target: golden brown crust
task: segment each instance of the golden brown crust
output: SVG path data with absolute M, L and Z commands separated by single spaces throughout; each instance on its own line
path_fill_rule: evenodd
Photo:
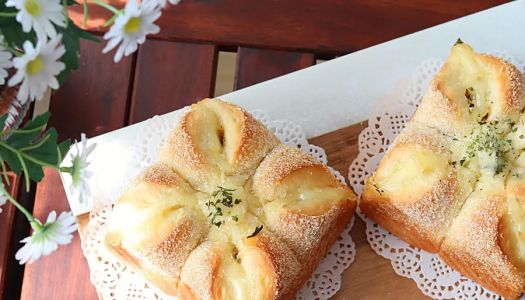
M 312 156 L 305 154 L 296 148 L 280 144 L 263 161 L 255 173 L 253 180 L 253 188 L 256 195 L 262 200 L 264 213 L 262 217 L 269 229 L 288 244 L 304 265 L 304 274 L 309 275 L 349 221 L 355 210 L 357 203 L 357 199 L 347 186 L 337 181 L 326 167 L 315 160 Z M 328 193 L 335 193 L 328 200 L 322 197 Z M 299 193 L 294 192 L 299 189 Z
M 184 299 L 214 299 L 213 294 L 213 281 L 221 261 L 221 255 L 224 250 L 219 244 L 209 241 L 205 241 L 195 249 L 191 253 L 188 257 L 180 275 L 181 281 L 179 285 L 180 295 Z
M 437 236 L 431 231 L 424 231 L 399 209 L 392 205 L 388 199 L 376 192 L 374 187 L 368 183 L 369 179 L 365 185 L 360 204 L 360 209 L 365 215 L 384 228 L 403 240 L 414 246 L 429 252 L 434 253 L 438 252 L 443 236 Z
M 262 124 L 241 108 L 217 99 L 205 99 L 192 106 L 192 110 L 183 116 L 181 120 L 165 143 L 161 152 L 161 160 L 177 169 L 181 174 L 188 181 L 198 190 L 210 193 L 214 190 L 224 176 L 238 177 L 236 184 L 242 185 L 248 177 L 253 174 L 255 168 L 268 152 L 279 143 L 277 137 L 267 130 Z
M 324 167 L 321 163 L 317 162 L 312 156 L 304 154 L 301 150 L 284 144 L 280 144 L 266 156 L 257 169 L 253 177 L 254 187 L 260 198 L 274 198 L 274 187 L 278 184 L 285 178 L 293 172 L 303 168 L 315 166 Z
M 240 258 L 244 266 L 246 272 L 252 272 L 259 273 L 252 277 L 260 279 L 251 281 L 253 287 L 260 287 L 254 298 L 261 299 L 287 299 L 291 294 L 292 298 L 302 285 L 301 277 L 300 277 L 303 267 L 299 260 L 295 257 L 287 245 L 274 236 L 270 235 L 268 231 L 254 237 L 244 239 L 241 249 Z M 259 284 L 259 280 L 264 277 L 273 283 L 264 288 Z M 258 268 L 251 268 L 256 264 Z
M 465 180 L 461 183 L 459 172 L 468 173 L 463 167 L 450 163 L 451 159 L 450 151 L 451 145 L 450 138 L 444 136 L 436 130 L 427 128 L 415 123 L 410 123 L 404 132 L 400 134 L 385 156 L 374 175 L 367 179 L 362 195 L 360 206 L 364 213 L 386 229 L 413 245 L 430 252 L 438 252 L 441 243 L 452 220 L 456 215 L 471 190 L 466 184 L 474 185 L 474 178 Z M 394 185 L 397 190 L 392 190 L 389 185 L 393 185 L 382 181 L 390 181 L 391 177 L 400 176 L 413 167 L 407 159 L 421 154 L 423 163 L 435 157 L 435 162 L 427 168 L 417 169 L 405 179 L 413 182 L 401 182 Z M 415 188 L 414 179 L 409 176 L 422 178 L 424 173 L 442 169 L 441 174 L 434 176 L 419 189 Z M 389 170 L 392 164 L 400 164 L 399 169 Z M 403 163 L 396 163 L 399 159 Z M 438 162 L 443 165 L 436 165 Z
M 488 55 L 475 53 L 471 47 L 464 44 L 454 46 L 450 55 L 444 65 L 432 80 L 413 119 L 415 121 L 457 136 L 461 136 L 470 133 L 477 125 L 480 120 L 490 121 L 507 119 L 516 120 L 519 113 L 525 108 L 525 77 L 511 64 L 499 58 Z M 470 101 L 466 97 L 467 89 L 472 89 L 472 94 L 481 93 L 484 88 L 478 82 L 476 76 L 487 77 L 486 82 L 490 81 L 490 92 L 485 100 L 481 100 L 480 108 L 471 106 L 474 100 Z
M 514 169 L 515 152 L 523 148 L 519 141 L 523 137 L 520 115 L 525 106 L 525 76 L 509 63 L 493 56 L 475 53 L 467 44 L 455 45 L 447 61 L 432 81 L 412 119 L 390 148 L 373 176 L 367 179 L 360 204 L 361 210 L 369 217 L 380 225 L 414 246 L 439 254 L 450 266 L 489 289 L 505 297 L 515 299 L 525 291 L 525 274 L 519 267 L 523 260 L 524 239 L 521 230 L 525 213 L 520 192 L 514 195 L 512 207 L 505 208 L 510 199 L 510 192 L 504 189 L 511 175 L 513 180 L 521 182 L 522 169 Z M 434 140 L 439 135 L 445 137 Z
M 161 162 L 145 171 L 121 197 L 106 235 L 106 245 L 124 261 L 133 267 L 166 293 L 186 299 L 292 299 L 337 238 L 352 216 L 357 203 L 355 194 L 332 175 L 326 166 L 295 148 L 281 145 L 275 136 L 250 115 L 237 106 L 213 99 L 206 99 L 192 106 L 192 110 L 184 116 L 162 149 Z M 211 193 L 219 187 L 230 191 L 230 201 L 227 206 L 219 200 L 227 194 Z M 128 223 L 131 216 L 134 220 L 133 227 Z M 217 207 L 222 208 L 221 213 L 217 215 Z
M 139 251 L 134 251 L 124 246 L 121 242 L 121 238 L 118 233 L 110 232 L 106 235 L 104 242 L 107 248 L 124 261 L 130 264 L 137 272 L 141 273 L 152 283 L 156 285 L 169 295 L 177 295 L 177 287 L 179 280 L 179 274 L 187 257 L 200 240 L 191 237 L 196 234 L 196 229 L 194 224 L 189 220 L 174 228 L 173 232 L 163 241 L 159 244 L 144 248 Z
M 136 271 L 143 274 L 149 281 L 158 286 L 169 295 L 176 295 L 180 271 L 188 255 L 203 239 L 208 229 L 201 213 L 194 208 L 186 206 L 175 199 L 192 191 L 188 184 L 167 165 L 158 164 L 149 168 L 136 180 L 134 185 L 122 195 L 114 209 L 114 217 L 110 221 L 106 230 L 105 245 L 122 260 L 129 263 Z M 166 217 L 162 229 L 147 228 L 160 217 Z M 166 206 L 159 197 L 170 197 L 173 202 L 172 206 Z M 134 212 L 135 218 L 131 224 L 121 223 L 124 219 L 128 220 Z M 146 202 L 145 195 L 150 196 Z
M 499 233 L 498 226 L 503 213 L 504 195 L 498 195 L 484 196 L 476 195 L 469 199 L 449 230 L 439 253 L 446 263 L 466 276 L 480 283 L 487 288 L 496 292 L 507 299 L 517 299 L 525 289 L 525 274 L 518 271 L 507 258 L 501 250 L 497 242 Z

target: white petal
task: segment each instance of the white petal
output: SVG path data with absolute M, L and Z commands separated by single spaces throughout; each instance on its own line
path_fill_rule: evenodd
M 29 244 L 25 244 L 24 246 L 17 251 L 15 255 L 15 259 L 18 260 L 21 265 L 27 263 L 31 255 L 31 250 L 32 252 L 31 245 Z
M 110 40 L 109 41 L 105 47 L 102 51 L 102 53 L 106 53 L 110 51 L 115 48 L 122 39 L 121 37 L 117 37 Z
M 52 211 L 48 216 L 46 223 L 46 224 L 48 223 L 52 223 L 56 221 L 56 211 Z
M 44 256 L 48 255 L 57 249 L 58 247 L 57 243 L 49 241 L 44 241 L 43 244 L 42 249 L 42 253 Z

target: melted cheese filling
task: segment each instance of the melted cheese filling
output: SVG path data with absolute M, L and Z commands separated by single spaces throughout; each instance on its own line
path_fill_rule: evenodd
M 498 78 L 495 78 L 494 71 L 483 62 L 480 62 L 473 49 L 466 45 L 458 45 L 453 48 L 447 63 L 447 71 L 438 75 L 441 81 L 439 87 L 449 99 L 457 103 L 461 107 L 463 114 L 462 118 L 478 121 L 487 120 L 494 120 L 503 113 L 504 109 L 501 104 L 506 102 L 501 100 L 504 95 L 497 94 L 499 90 L 503 90 L 500 86 Z
M 142 182 L 129 191 L 122 195 L 121 199 L 115 209 L 111 220 L 108 225 L 108 232 L 118 232 L 121 236 L 121 241 L 123 246 L 131 248 L 139 248 L 145 244 L 153 245 L 161 241 L 172 232 L 174 225 L 185 220 L 187 215 L 191 215 L 191 209 L 187 207 L 193 206 L 196 200 L 197 196 L 188 194 L 176 189 L 161 187 Z M 128 221 L 132 215 L 133 222 Z
M 330 174 L 323 174 L 319 175 L 318 171 L 311 168 L 304 168 L 295 172 L 289 176 L 270 193 L 271 199 L 263 200 L 264 207 L 264 211 L 271 214 L 283 208 L 290 209 L 301 214 L 312 215 L 321 215 L 331 208 L 336 203 L 347 199 L 352 196 L 348 191 L 340 186 L 338 182 L 333 179 Z
M 242 132 L 242 124 L 237 113 L 211 102 L 199 103 L 192 113 L 192 125 L 190 130 L 193 138 L 204 152 L 209 162 L 220 170 L 228 174 L 233 171 L 233 166 L 236 161 L 236 152 L 239 146 L 241 137 L 239 132 Z
M 503 251 L 509 258 L 514 265 L 518 267 L 521 271 L 525 271 L 525 202 L 514 197 L 509 197 L 507 200 L 507 210 L 500 223 L 500 236 L 499 241 Z
M 250 285 L 247 279 L 247 276 L 241 264 L 234 258 L 233 251 L 231 255 L 226 255 L 224 256 L 217 274 L 221 283 L 215 287 L 215 294 L 218 299 L 226 299 L 237 300 L 250 299 Z
M 429 150 L 423 150 L 410 146 L 401 151 L 390 152 L 393 154 L 388 158 L 388 163 L 382 165 L 377 171 L 374 177 L 374 182 L 376 191 L 381 194 L 385 193 L 391 198 L 409 201 L 414 198 L 418 198 L 422 194 L 427 192 L 440 180 L 446 177 L 448 172 L 449 166 L 447 157 L 433 152 Z

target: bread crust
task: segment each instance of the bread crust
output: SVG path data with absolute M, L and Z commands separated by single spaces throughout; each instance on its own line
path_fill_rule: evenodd
M 436 130 L 426 128 L 416 123 L 411 123 L 398 137 L 383 159 L 375 174 L 367 179 L 362 195 L 360 205 L 361 209 L 366 215 L 386 229 L 413 245 L 432 253 L 438 252 L 442 241 L 451 222 L 458 212 L 465 199 L 470 192 L 469 187 L 465 187 L 460 184 L 460 172 L 469 172 L 462 167 L 450 163 L 451 159 L 449 151 L 451 144 L 450 138 L 443 135 Z M 403 191 L 393 194 L 384 187 L 379 176 L 396 176 L 397 174 L 383 174 L 383 170 L 390 164 L 395 163 L 396 159 L 427 152 L 434 153 L 443 160 L 444 168 L 439 178 L 433 178 L 434 182 L 429 182 L 424 190 L 411 191 L 411 185 L 407 186 L 408 191 Z M 413 174 L 413 176 L 422 176 L 422 174 Z M 401 168 L 408 168 L 406 164 Z M 471 185 L 475 184 L 472 178 Z
M 504 220 L 507 231 L 512 233 L 514 223 L 504 218 L 502 209 L 508 198 L 504 187 L 510 176 L 522 176 L 521 170 L 512 174 L 514 149 L 504 147 L 514 147 L 511 132 L 515 135 L 525 136 L 516 125 L 525 106 L 525 77 L 512 64 L 493 56 L 475 53 L 467 44 L 455 45 L 445 64 L 432 80 L 419 106 L 407 127 L 396 139 L 388 151 L 374 175 L 367 179 L 360 202 L 360 209 L 374 221 L 397 236 L 414 246 L 439 255 L 448 265 L 487 288 L 507 298 L 516 299 L 525 291 L 525 274 L 508 257 L 501 246 L 501 225 Z M 388 175 L 399 176 L 407 166 L 395 161 L 407 162 L 403 158 L 421 155 L 433 162 L 430 167 L 415 169 L 417 174 L 405 178 L 409 185 L 405 188 L 410 191 L 420 178 L 428 179 L 426 173 L 432 173 L 442 161 L 424 153 L 433 153 L 448 160 L 448 180 L 430 181 L 430 186 L 414 196 L 407 192 L 393 193 L 380 185 L 388 182 Z M 435 143 L 437 134 L 448 138 Z M 505 248 L 517 257 L 521 252 Z M 514 247 L 513 243 L 505 243 L 505 247 Z M 468 160 L 472 158 L 478 160 L 471 164 Z M 388 173 L 391 167 L 398 172 Z M 475 182 L 468 188 L 473 178 Z M 520 241 L 512 241 L 520 245 Z
M 326 167 L 308 155 L 295 148 L 281 144 L 273 150 L 263 161 L 255 173 L 253 180 L 253 187 L 256 195 L 263 200 L 263 208 L 266 212 L 263 217 L 269 229 L 288 244 L 303 264 L 303 273 L 305 278 L 309 277 L 351 218 L 357 205 L 357 198 L 347 186 L 337 181 Z M 296 182 L 296 178 L 300 178 L 301 183 L 310 188 L 320 188 L 329 187 L 333 189 L 339 189 L 339 198 L 315 203 L 313 207 L 304 206 L 294 207 L 295 201 L 285 201 L 284 207 L 279 204 L 275 205 L 276 199 L 283 197 L 292 197 L 285 187 Z M 294 200 L 298 202 L 316 201 L 305 196 L 301 199 Z M 309 182 L 309 176 L 313 176 L 314 180 Z
M 360 204 L 360 209 L 365 215 L 384 228 L 403 240 L 414 246 L 429 252 L 434 253 L 438 252 L 442 239 L 441 237 L 437 237 L 431 232 L 423 230 L 401 211 L 389 202 L 390 200 L 378 194 L 374 189 L 371 184 L 367 183 L 364 188 Z
M 147 170 L 136 181 L 134 186 L 123 194 L 115 208 L 114 223 L 106 233 L 106 245 L 121 259 L 166 293 L 184 299 L 292 299 L 336 240 L 354 213 L 357 203 L 355 194 L 331 174 L 327 167 L 294 147 L 284 146 L 260 123 L 239 107 L 214 99 L 207 99 L 192 106 L 191 111 L 183 117 L 161 151 L 161 163 Z M 126 229 L 130 218 L 143 225 L 144 231 L 137 237 Z M 276 218 L 266 216 L 272 209 L 265 211 L 265 204 L 286 201 L 288 206 L 274 209 Z M 296 196 L 289 199 L 281 198 L 284 187 Z M 145 239 L 148 227 L 153 232 L 151 241 Z
M 240 107 L 215 99 L 206 99 L 192 105 L 191 111 L 184 115 L 161 149 L 160 160 L 174 167 L 196 189 L 210 194 L 217 186 L 224 176 L 235 178 L 237 185 L 243 185 L 247 178 L 252 175 L 255 168 L 269 151 L 279 143 L 277 137 L 270 132 L 256 119 Z M 213 140 L 216 134 L 219 136 L 216 141 L 220 142 L 222 148 L 207 152 L 207 147 L 204 143 Z M 204 119 L 215 119 L 211 124 L 204 123 Z M 200 140 L 199 136 L 208 134 L 207 140 Z M 216 157 L 215 161 L 209 157 Z
M 504 195 L 495 195 L 485 197 L 476 195 L 468 200 L 460 214 L 455 220 L 442 245 L 439 255 L 446 263 L 466 276 L 480 283 L 487 288 L 496 292 L 507 299 L 518 299 L 525 289 L 525 274 L 518 271 L 503 252 L 498 244 L 499 224 L 503 214 Z
M 499 58 L 489 55 L 475 53 L 471 47 L 465 44 L 454 46 L 449 57 L 443 66 L 432 80 L 418 108 L 413 117 L 415 121 L 433 128 L 437 128 L 447 133 L 460 137 L 469 133 L 477 126 L 479 121 L 484 118 L 487 122 L 498 120 L 510 119 L 515 121 L 519 116 L 519 112 L 525 108 L 525 79 L 519 70 L 513 65 Z M 470 77 L 468 70 L 475 67 L 481 72 L 487 73 L 490 78 L 491 84 L 496 87 L 491 96 L 491 102 L 485 104 L 486 108 L 474 114 L 466 98 L 458 96 L 449 85 L 460 77 Z M 469 68 L 462 68 L 464 64 L 469 64 Z

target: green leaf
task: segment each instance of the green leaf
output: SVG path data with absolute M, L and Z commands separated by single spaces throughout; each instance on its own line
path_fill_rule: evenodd
M 0 117 L 0 126 L 2 130 L 5 126 L 6 121 L 8 117 L 8 113 L 5 114 Z
M 45 113 L 26 123 L 23 128 L 10 130 L 10 135 L 6 140 L 0 141 L 0 157 L 8 164 L 12 171 L 19 175 L 24 174 L 27 186 L 29 188 L 29 180 L 37 181 L 41 181 L 44 175 L 43 168 L 50 167 L 58 169 L 62 159 L 61 152 L 67 146 L 71 143 L 66 141 L 58 145 L 57 140 L 58 135 L 54 127 L 44 132 L 46 124 L 50 117 L 50 113 Z
M 28 33 L 23 32 L 22 29 L 21 24 L 17 22 L 15 17 L 0 17 L 0 31 L 4 37 L 6 42 L 9 46 L 18 48 L 22 48 L 24 41 L 29 40 L 34 43 L 36 40 L 36 35 L 32 31 Z M 0 12 L 7 13 L 15 13 L 18 11 L 14 8 L 5 6 L 5 1 L 0 1 Z
M 8 138 L 6 142 L 13 145 L 15 148 L 22 147 L 26 145 L 37 138 L 41 133 L 45 127 L 50 117 L 50 113 L 46 112 L 27 122 L 22 129 L 16 129 L 10 130 L 13 134 Z
M 71 146 L 72 143 L 70 139 L 67 139 L 63 141 L 58 145 L 58 149 L 60 156 L 60 164 L 61 164 Z
M 36 36 L 32 30 L 28 33 L 23 32 L 21 27 L 19 23 L 13 18 L 0 18 L 1 22 L 0 23 L 0 30 L 9 46 L 15 48 L 22 49 L 23 43 L 28 40 L 35 44 Z

